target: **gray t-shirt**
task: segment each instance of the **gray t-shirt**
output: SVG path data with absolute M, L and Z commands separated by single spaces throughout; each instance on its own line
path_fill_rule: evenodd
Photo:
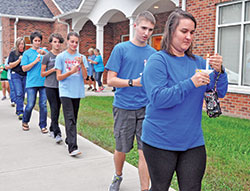
M 44 56 L 42 61 L 42 65 L 46 65 L 46 71 L 47 71 L 55 67 L 55 63 L 56 55 L 54 55 L 54 54 L 50 52 L 48 53 Z M 44 85 L 45 87 L 54 88 L 58 88 L 58 82 L 56 78 L 56 72 L 51 73 L 50 75 L 46 76 L 46 77 Z

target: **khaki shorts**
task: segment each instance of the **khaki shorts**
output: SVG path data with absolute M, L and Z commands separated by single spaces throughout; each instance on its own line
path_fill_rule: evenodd
M 113 107 L 114 125 L 114 135 L 116 142 L 116 150 L 120 152 L 128 153 L 133 147 L 134 140 L 135 136 L 136 136 L 138 148 L 140 150 L 142 150 L 142 143 L 141 139 L 142 129 L 142 123 L 144 119 L 145 115 L 145 107 L 142 108 L 137 110 L 126 110 L 115 107 Z

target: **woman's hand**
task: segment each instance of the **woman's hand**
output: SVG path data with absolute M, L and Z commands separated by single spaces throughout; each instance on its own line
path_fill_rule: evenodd
M 75 73 L 78 72 L 79 66 L 79 65 L 76 65 L 72 67 L 70 71 L 72 75 L 73 74 Z
M 207 73 L 201 72 L 196 72 L 191 78 L 191 79 L 194 84 L 196 88 L 201 86 L 206 85 L 210 83 L 209 75 Z
M 42 55 L 45 55 L 47 52 L 43 49 L 38 49 L 37 52 Z
M 222 56 L 220 56 L 217 52 L 216 54 L 210 57 L 209 60 L 210 67 L 217 71 L 217 72 L 221 72 L 222 64 L 223 60 Z

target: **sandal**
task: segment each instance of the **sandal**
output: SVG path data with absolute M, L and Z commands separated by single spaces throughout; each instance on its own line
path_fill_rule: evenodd
M 41 131 L 43 134 L 49 133 L 48 132 L 47 128 L 42 128 Z
M 26 123 L 22 123 L 22 127 L 24 131 L 28 131 L 29 129 L 29 125 Z

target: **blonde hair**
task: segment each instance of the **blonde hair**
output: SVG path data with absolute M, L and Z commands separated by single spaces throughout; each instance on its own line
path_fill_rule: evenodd
M 16 40 L 15 44 L 15 48 L 14 51 L 15 49 L 15 54 L 18 56 L 20 54 L 18 49 L 21 42 L 23 41 L 24 45 L 24 51 L 25 49 L 25 42 L 24 38 L 20 37 L 19 36 Z
M 88 51 L 89 52 L 93 55 L 94 53 L 94 48 L 89 48 Z

